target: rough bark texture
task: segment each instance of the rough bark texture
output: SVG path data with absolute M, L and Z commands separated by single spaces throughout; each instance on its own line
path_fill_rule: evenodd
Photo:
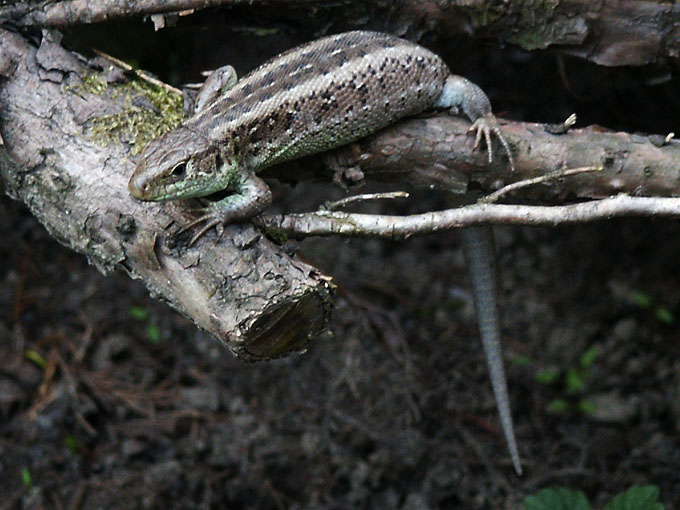
M 119 267 L 144 280 L 149 289 L 226 343 L 237 355 L 250 359 L 270 358 L 304 348 L 310 337 L 322 331 L 328 318 L 330 285 L 328 279 L 300 261 L 286 256 L 250 226 L 229 226 L 219 242 L 211 234 L 194 248 L 187 248 L 185 238 L 172 235 L 191 218 L 181 202 L 163 205 L 135 202 L 125 187 L 135 161 L 129 145 L 115 138 L 106 147 L 91 140 L 89 121 L 124 109 L 126 104 L 143 102 L 142 98 L 84 92 L 79 85 L 95 71 L 63 49 L 46 34 L 38 51 L 15 33 L 1 32 L 0 70 L 4 78 L 0 98 L 1 131 L 8 157 L 2 170 L 8 193 L 26 203 L 57 240 L 85 254 L 104 272 Z M 516 173 L 511 173 L 505 156 L 498 149 L 490 170 L 485 150 L 471 151 L 472 138 L 466 134 L 469 123 L 444 115 L 407 121 L 326 157 L 336 169 L 358 162 L 367 177 L 460 192 L 465 190 L 471 175 L 485 189 L 567 167 L 602 165 L 603 171 L 521 189 L 514 196 L 554 201 L 576 196 L 592 198 L 617 194 L 674 196 L 680 193 L 680 142 L 659 146 L 643 136 L 606 132 L 594 128 L 572 131 L 565 135 L 551 135 L 539 124 L 508 123 L 503 127 L 516 155 Z
M 104 146 L 91 140 L 85 126 L 93 118 L 122 109 L 125 102 L 137 100 L 121 95 L 114 97 L 84 92 L 78 88 L 82 78 L 95 71 L 46 37 L 38 50 L 17 34 L 0 30 L 0 130 L 4 143 L 1 173 L 8 193 L 26 204 L 52 235 L 66 245 L 86 255 L 104 273 L 120 267 L 134 278 L 142 278 L 152 293 L 159 296 L 223 342 L 236 354 L 247 359 L 266 359 L 304 348 L 309 339 L 324 329 L 329 315 L 331 285 L 329 279 L 311 267 L 285 254 L 250 226 L 230 225 L 219 240 L 205 238 L 195 248 L 188 248 L 169 234 L 187 219 L 176 204 L 162 205 L 136 202 L 128 193 L 127 181 L 135 163 L 128 144 L 117 140 Z
M 523 0 L 500 2 L 477 0 L 462 2 L 439 2 L 415 0 L 368 2 L 361 1 L 347 2 L 296 0 L 279 1 L 207 0 L 147 0 L 135 2 L 112 0 L 92 2 L 88 0 L 37 1 L 39 2 L 16 1 L 0 8 L 0 20 L 9 20 L 20 26 L 64 27 L 144 14 L 181 13 L 185 15 L 209 7 L 234 7 L 247 3 L 250 10 L 264 16 L 299 22 L 311 6 L 333 26 L 351 19 L 361 19 L 373 26 L 382 26 L 390 32 L 422 31 L 437 26 L 437 33 L 458 36 L 474 34 L 479 37 L 491 37 L 516 45 L 527 50 L 553 48 L 583 57 L 604 66 L 641 65 L 656 62 L 662 57 L 680 57 L 680 4 L 661 0 L 620 2 L 612 0 L 597 2 L 586 0 L 550 1 L 530 3 Z M 338 8 L 352 11 L 352 16 L 337 16 Z M 163 26 L 163 22 L 156 19 L 157 26 Z M 337 31 L 347 27 L 338 26 Z
M 516 197 L 554 202 L 572 198 L 601 198 L 623 193 L 638 196 L 680 196 L 680 139 L 665 144 L 661 136 L 646 136 L 605 130 L 596 126 L 570 130 L 564 134 L 550 134 L 544 124 L 509 122 L 501 127 L 513 149 L 516 171 L 511 170 L 499 144 L 494 146 L 494 162 L 489 166 L 485 146 L 475 152 L 470 150 L 474 138 L 466 135 L 467 121 L 455 117 L 437 116 L 409 120 L 388 128 L 351 146 L 340 148 L 328 157 L 340 162 L 359 161 L 364 174 L 369 178 L 456 191 L 466 187 L 470 177 L 486 190 L 568 168 L 602 166 L 602 171 L 571 176 L 520 189 L 513 193 Z

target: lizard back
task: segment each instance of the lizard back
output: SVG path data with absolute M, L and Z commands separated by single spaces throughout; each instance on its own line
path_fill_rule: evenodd
M 387 34 L 365 31 L 354 31 L 323 38 L 291 49 L 266 62 L 249 73 L 214 103 L 187 121 L 186 127 L 207 137 L 213 143 L 240 160 L 243 165 L 255 171 L 280 162 L 323 151 L 354 141 L 401 118 L 421 112 L 432 106 L 440 95 L 449 71 L 445 63 L 436 55 L 423 47 Z

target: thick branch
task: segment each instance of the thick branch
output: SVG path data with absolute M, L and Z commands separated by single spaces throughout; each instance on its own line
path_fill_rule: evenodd
M 265 359 L 301 347 L 326 324 L 329 307 L 329 282 L 312 268 L 285 255 L 250 227 L 230 225 L 218 243 L 213 236 L 206 237 L 193 249 L 171 235 L 190 218 L 183 203 L 153 204 L 136 202 L 129 196 L 126 184 L 135 162 L 129 146 L 116 135 L 106 147 L 91 140 L 91 120 L 123 112 L 127 106 L 145 104 L 133 90 L 114 96 L 105 89 L 96 94 L 81 89 L 82 77 L 102 78 L 54 43 L 44 42 L 38 52 L 18 35 L 2 31 L 0 35 L 0 75 L 5 77 L 0 90 L 0 134 L 5 142 L 2 174 L 8 193 L 25 202 L 54 236 L 89 257 L 103 272 L 119 267 L 144 280 L 151 291 L 162 296 L 200 326 L 215 334 L 240 356 Z M 373 177 L 463 192 L 471 176 L 488 189 L 513 181 L 568 167 L 603 166 L 596 175 L 585 174 L 515 192 L 515 196 L 557 200 L 570 196 L 589 197 L 610 196 L 618 193 L 672 195 L 680 193 L 680 146 L 676 141 L 659 148 L 645 137 L 586 129 L 559 136 L 549 134 L 536 124 L 507 123 L 503 128 L 514 150 L 517 171 L 512 175 L 502 152 L 497 150 L 490 170 L 483 150 L 472 151 L 467 122 L 443 114 L 435 117 L 411 119 L 325 157 L 342 173 L 342 161 L 357 160 L 364 174 Z M 430 230 L 497 221 L 531 224 L 554 224 L 556 216 L 545 219 L 545 212 L 537 209 L 512 209 L 486 207 L 484 215 L 466 210 L 441 219 L 427 215 L 415 221 L 431 225 Z M 301 219 L 291 218 L 295 232 L 409 236 L 422 226 L 397 227 L 395 218 L 380 219 L 327 214 L 323 217 L 334 222 L 300 231 Z M 284 222 L 273 221 L 273 227 L 292 228 Z
M 367 178 L 454 191 L 465 190 L 470 178 L 479 182 L 483 190 L 493 190 L 504 184 L 571 168 L 601 166 L 603 171 L 581 174 L 524 188 L 513 193 L 514 197 L 555 202 L 571 197 L 600 198 L 623 193 L 639 196 L 680 196 L 680 141 L 674 139 L 663 145 L 663 137 L 651 137 L 606 131 L 598 127 L 570 130 L 567 134 L 555 135 L 547 132 L 542 124 L 509 122 L 501 127 L 513 150 L 516 170 L 512 172 L 501 149 L 496 145 L 493 165 L 489 166 L 485 148 L 471 152 L 473 138 L 467 134 L 469 123 L 461 118 L 439 115 L 435 117 L 411 119 L 392 126 L 371 137 L 333 152 L 325 158 L 329 166 L 340 167 L 339 172 L 348 172 L 357 161 Z
M 83 77 L 93 77 L 94 71 L 56 44 L 44 41 L 38 52 L 17 34 L 0 30 L 0 128 L 4 145 L 0 162 L 0 173 L 8 193 L 26 204 L 52 235 L 68 246 L 84 254 L 103 272 L 121 267 L 134 278 L 142 278 L 152 293 L 160 296 L 200 326 L 216 336 L 238 355 L 250 359 L 276 357 L 305 347 L 309 339 L 325 328 L 330 310 L 330 280 L 299 260 L 288 257 L 250 226 L 231 225 L 219 241 L 213 237 L 202 239 L 195 248 L 188 248 L 169 234 L 187 219 L 182 207 L 175 204 L 160 205 L 135 201 L 128 193 L 127 182 L 134 165 L 129 145 L 114 137 L 106 147 L 93 141 L 86 126 L 95 118 L 123 111 L 132 104 L 143 102 L 143 98 L 121 91 L 114 97 L 106 93 L 95 94 L 79 88 Z
M 438 27 L 438 33 L 459 36 L 474 33 L 478 36 L 499 39 L 529 50 L 555 48 L 607 66 L 640 65 L 657 62 L 661 57 L 680 57 L 680 6 L 677 2 L 641 0 L 633 0 L 624 3 L 609 1 L 573 0 L 558 2 L 537 2 L 531 6 L 522 0 L 501 2 L 485 0 L 458 2 L 423 2 L 419 0 L 393 0 L 389 7 L 382 1 L 355 0 L 341 3 L 342 10 L 349 8 L 357 17 L 364 16 L 369 20 L 368 25 L 381 26 L 397 32 L 410 24 L 416 33 L 419 26 Z M 332 24 L 337 24 L 338 1 L 310 0 L 165 0 L 96 0 L 45 0 L 37 1 L 17 0 L 0 8 L 0 21 L 11 21 L 19 26 L 64 27 L 85 23 L 100 22 L 115 18 L 164 13 L 189 13 L 209 7 L 245 5 L 254 12 L 267 16 L 289 17 L 298 21 L 301 12 L 291 8 L 301 4 L 315 7 L 318 16 L 327 17 Z M 388 7 L 392 18 L 399 21 L 394 27 L 387 26 L 384 14 Z
M 134 2 L 127 0 L 98 0 L 94 3 L 90 0 L 67 0 L 55 1 L 51 0 L 33 1 L 23 1 L 19 0 L 12 2 L 13 5 L 0 7 L 0 20 L 9 20 L 21 26 L 57 27 L 62 28 L 78 24 L 95 23 L 119 18 L 153 14 L 182 12 L 188 14 L 193 11 L 211 7 L 231 5 L 243 3 L 243 0 L 138 0 Z

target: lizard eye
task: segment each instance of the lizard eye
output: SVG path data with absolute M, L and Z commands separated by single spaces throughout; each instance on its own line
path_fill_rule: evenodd
M 185 175 L 186 171 L 186 162 L 182 162 L 177 165 L 172 169 L 171 174 L 172 176 L 177 177 L 181 177 Z

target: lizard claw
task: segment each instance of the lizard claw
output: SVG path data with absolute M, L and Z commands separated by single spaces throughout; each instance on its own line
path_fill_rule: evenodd
M 513 156 L 508 143 L 501 131 L 496 118 L 492 113 L 475 120 L 467 132 L 475 131 L 476 134 L 473 149 L 478 149 L 483 135 L 487 146 L 489 164 L 493 159 L 493 150 L 491 139 L 491 133 L 495 134 L 503 146 L 508 157 L 511 169 L 514 173 L 515 168 Z
M 189 246 L 194 245 L 196 241 L 212 228 L 218 228 L 218 235 L 221 235 L 220 228 L 224 222 L 222 218 L 214 214 L 206 214 L 192 221 L 180 229 L 176 234 L 179 235 L 190 230 L 194 227 L 203 223 L 205 224 L 194 234 L 189 242 Z

